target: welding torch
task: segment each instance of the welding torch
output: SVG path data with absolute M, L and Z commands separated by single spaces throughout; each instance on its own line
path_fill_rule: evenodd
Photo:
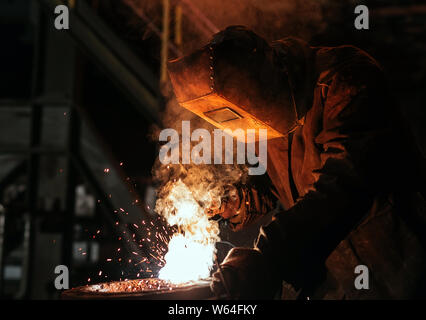
M 219 299 L 222 299 L 233 300 L 229 286 L 226 280 L 224 275 L 223 270 L 218 260 L 218 257 L 215 253 L 215 258 L 214 258 L 217 269 L 217 270 L 219 273 L 220 279 L 225 290 L 226 294 L 225 296 L 218 296 Z M 219 244 L 224 244 L 229 246 L 232 248 L 234 248 L 236 246 L 231 243 L 227 241 L 220 241 L 216 243 Z

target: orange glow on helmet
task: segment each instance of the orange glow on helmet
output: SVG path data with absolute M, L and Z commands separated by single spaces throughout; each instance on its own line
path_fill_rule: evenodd
M 175 94 L 180 105 L 191 111 L 220 129 L 268 129 L 268 139 L 285 136 L 297 126 L 297 113 L 287 74 L 278 60 L 273 49 L 263 39 L 247 29 L 242 28 L 234 28 L 231 32 L 223 31 L 215 36 L 212 42 L 208 45 L 187 56 L 169 62 L 168 69 Z

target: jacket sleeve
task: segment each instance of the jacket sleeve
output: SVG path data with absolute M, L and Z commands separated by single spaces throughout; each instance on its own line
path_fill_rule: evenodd
M 385 147 L 392 125 L 387 116 L 384 104 L 385 90 L 381 72 L 376 66 L 352 64 L 334 75 L 328 84 L 328 92 L 323 104 L 323 120 L 322 129 L 315 141 L 321 153 L 321 166 L 312 173 L 317 177 L 314 189 L 298 200 L 294 206 L 287 211 L 278 213 L 270 224 L 262 228 L 255 246 L 270 262 L 280 278 L 300 289 L 312 280 L 310 276 L 314 274 L 334 249 L 362 219 L 368 212 L 385 172 L 380 167 L 386 159 Z

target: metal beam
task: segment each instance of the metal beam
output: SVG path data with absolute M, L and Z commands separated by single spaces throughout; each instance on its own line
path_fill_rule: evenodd
M 76 9 L 70 11 L 70 28 L 67 32 L 81 49 L 88 53 L 93 59 L 93 60 L 128 97 L 133 103 L 137 110 L 142 113 L 152 121 L 159 123 L 159 118 L 160 106 L 158 97 L 153 94 L 151 90 L 152 85 L 148 86 L 152 80 L 147 75 L 147 70 L 139 59 L 132 54 L 130 50 L 125 49 L 126 45 L 118 38 L 104 25 L 101 28 L 101 23 L 99 19 L 87 6 L 77 3 Z M 66 4 L 62 0 L 39 0 L 51 14 L 56 6 Z M 145 81 L 140 80 L 143 76 Z
M 152 72 L 127 46 L 115 33 L 111 31 L 109 27 L 94 13 L 92 8 L 84 1 L 79 1 L 76 8 L 76 12 L 87 24 L 108 47 L 111 51 L 115 53 L 118 58 L 120 58 L 121 62 L 127 66 L 131 72 L 143 82 L 155 97 L 161 93 L 158 90 L 158 78 Z

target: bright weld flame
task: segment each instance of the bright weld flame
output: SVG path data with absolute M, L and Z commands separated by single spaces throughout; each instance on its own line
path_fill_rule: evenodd
M 209 277 L 214 260 L 215 248 L 215 244 L 219 239 L 219 229 L 217 221 L 210 221 L 201 206 L 196 200 L 193 193 L 181 180 L 167 184 L 168 192 L 164 198 L 158 200 L 156 204 L 156 211 L 163 215 L 170 225 L 176 225 L 179 231 L 173 235 L 169 243 L 168 252 L 165 256 L 166 265 L 160 270 L 159 278 L 177 284 L 191 281 L 195 281 Z

